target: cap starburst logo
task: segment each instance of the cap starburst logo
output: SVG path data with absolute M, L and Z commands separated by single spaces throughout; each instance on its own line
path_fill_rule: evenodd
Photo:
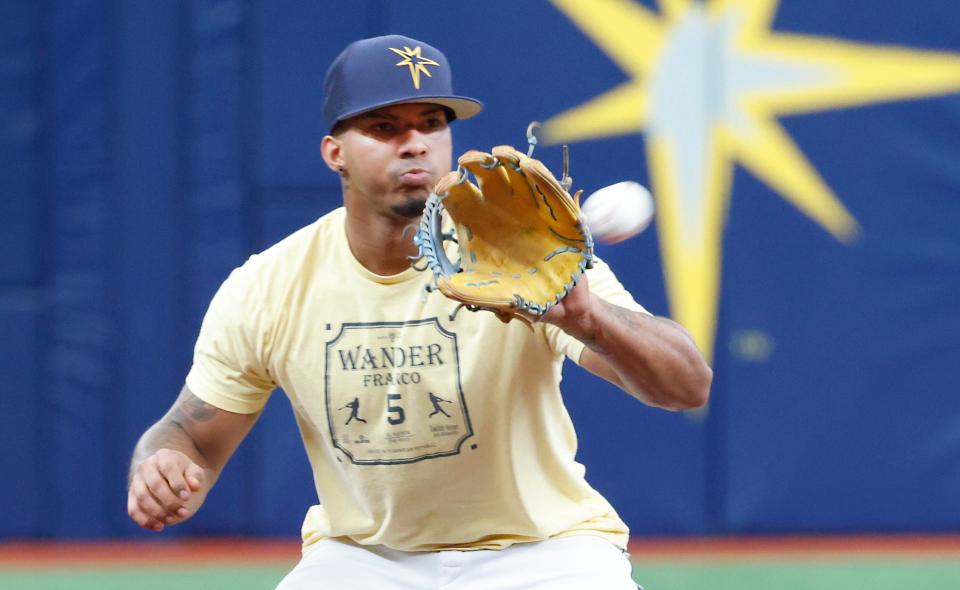
M 553 117 L 544 124 L 545 140 L 557 143 L 636 133 L 646 135 L 646 157 L 657 203 L 657 225 L 671 314 L 691 331 L 704 354 L 712 356 L 716 327 L 723 228 L 730 198 L 734 163 L 739 163 L 840 241 L 852 240 L 861 228 L 777 120 L 779 116 L 960 91 L 960 54 L 865 44 L 772 30 L 772 19 L 781 0 L 659 0 L 662 16 L 631 0 L 553 0 L 631 79 L 582 105 Z
M 392 47 L 389 49 L 405 59 L 394 65 L 399 67 L 408 66 L 413 82 L 414 87 L 419 90 L 420 86 L 420 74 L 423 73 L 428 77 L 432 77 L 430 72 L 426 66 L 440 66 L 437 62 L 421 55 L 421 47 L 418 46 L 412 49 L 408 47 L 404 46 L 403 50 Z

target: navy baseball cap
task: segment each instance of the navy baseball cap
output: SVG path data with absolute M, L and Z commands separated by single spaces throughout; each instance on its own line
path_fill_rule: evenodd
M 333 62 L 327 72 L 324 82 L 323 118 L 328 130 L 332 130 L 337 123 L 348 118 L 389 105 L 416 102 L 436 104 L 449 108 L 457 119 L 467 119 L 477 114 L 483 107 L 479 100 L 453 94 L 450 67 L 444 54 L 429 44 L 399 35 L 389 35 L 356 41 L 345 48 Z

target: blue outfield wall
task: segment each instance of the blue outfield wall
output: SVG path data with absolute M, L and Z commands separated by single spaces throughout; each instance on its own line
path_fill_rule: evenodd
M 0 525 L 0 538 L 148 536 L 125 517 L 125 477 L 135 439 L 170 406 L 189 367 L 194 339 L 209 299 L 227 273 L 249 256 L 340 204 L 339 183 L 319 159 L 321 80 L 327 65 L 349 41 L 394 31 L 423 39 L 447 51 L 459 92 L 483 99 L 487 109 L 476 119 L 454 124 L 455 152 L 523 141 L 527 122 L 549 120 L 625 84 L 636 97 L 636 109 L 601 108 L 570 141 L 574 181 L 587 192 L 629 178 L 653 186 L 659 207 L 708 220 L 675 234 L 666 216 L 635 240 L 597 248 L 643 305 L 657 314 L 693 321 L 716 370 L 710 410 L 687 416 L 647 408 L 570 365 L 563 384 L 589 478 L 640 535 L 758 533 L 960 531 L 960 34 L 960 5 L 952 0 L 890 0 L 880 9 L 866 0 L 782 0 L 765 16 L 755 2 L 664 3 L 618 0 L 456 3 L 426 0 L 417 3 L 212 0 L 188 2 L 17 0 L 5 3 L 0 20 L 0 102 L 2 261 L 0 268 L 0 441 L 5 447 L 0 503 L 12 509 Z M 164 534 L 296 535 L 305 508 L 317 500 L 289 404 L 279 391 L 195 519 Z M 720 231 L 706 243 L 713 265 L 677 264 L 673 252 L 709 234 L 710 219 Z M 730 173 L 711 192 L 685 192 L 712 155 Z M 790 43 L 808 44 L 809 70 L 791 79 Z M 657 91 L 670 84 L 689 111 L 671 110 Z M 677 155 L 674 169 L 647 156 L 658 148 Z M 559 147 L 542 146 L 537 155 L 558 168 Z M 809 87 L 821 73 L 832 91 Z M 720 136 L 715 152 L 695 151 Z M 853 219 L 857 232 L 836 229 Z M 711 115 L 720 123 L 697 127 Z

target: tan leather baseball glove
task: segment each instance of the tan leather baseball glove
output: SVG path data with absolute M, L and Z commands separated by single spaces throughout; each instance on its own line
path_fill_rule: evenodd
M 414 239 L 427 266 L 435 274 L 435 282 L 427 291 L 437 290 L 471 310 L 490 310 L 506 323 L 515 317 L 530 325 L 564 298 L 592 262 L 594 244 L 579 207 L 579 191 L 573 198 L 541 162 L 508 146 L 498 146 L 489 153 L 470 150 L 458 159 L 458 169 L 442 178 L 428 199 L 422 220 Z M 453 263 L 444 247 L 444 241 L 455 241 L 460 258 Z M 452 223 L 443 222 L 444 211 Z

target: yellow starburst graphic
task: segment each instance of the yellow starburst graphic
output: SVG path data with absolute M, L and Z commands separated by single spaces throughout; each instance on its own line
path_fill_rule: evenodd
M 408 66 L 415 89 L 420 89 L 420 74 L 421 72 L 428 77 L 432 77 L 426 66 L 439 66 L 439 63 L 421 55 L 421 47 L 418 46 L 412 49 L 408 47 L 404 46 L 403 50 L 392 47 L 389 49 L 405 59 L 394 65 L 399 67 Z
M 703 353 L 712 358 L 718 305 L 722 234 L 730 196 L 733 165 L 738 162 L 839 240 L 849 241 L 861 230 L 854 219 L 778 122 L 777 116 L 960 91 L 960 54 L 868 45 L 770 30 L 779 0 L 660 0 L 660 15 L 630 0 L 551 0 L 555 5 L 586 33 L 631 79 L 622 85 L 545 122 L 544 138 L 552 144 L 634 133 L 645 133 L 647 161 L 657 204 L 657 224 L 671 314 L 691 331 Z

